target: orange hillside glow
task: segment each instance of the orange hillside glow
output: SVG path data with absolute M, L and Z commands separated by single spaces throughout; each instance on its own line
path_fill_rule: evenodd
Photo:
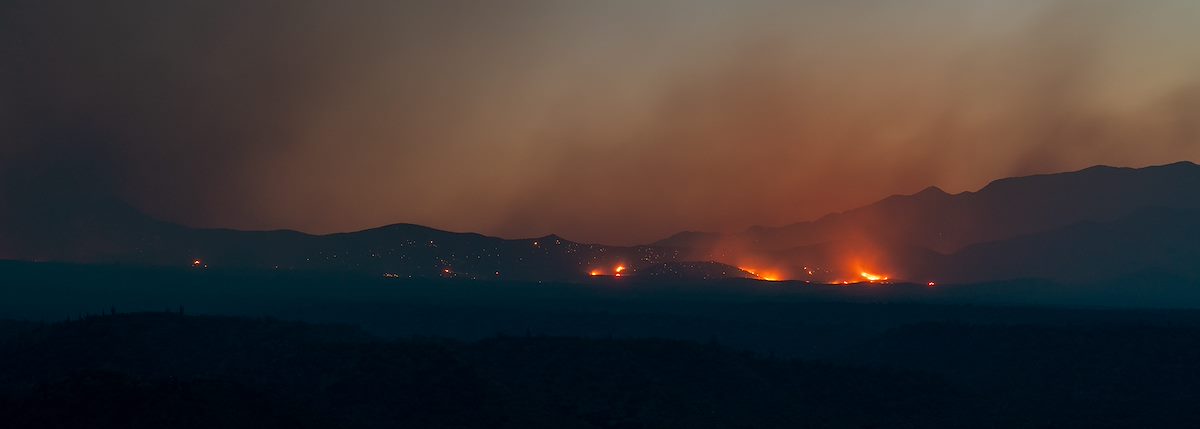
M 865 271 L 861 271 L 860 276 L 864 279 L 871 282 L 881 281 L 885 281 L 889 279 L 887 276 L 877 274 L 873 274 Z
M 780 272 L 767 270 L 763 270 L 761 271 L 755 268 L 740 266 L 738 268 L 762 280 L 769 281 L 778 281 L 783 280 L 784 276 Z

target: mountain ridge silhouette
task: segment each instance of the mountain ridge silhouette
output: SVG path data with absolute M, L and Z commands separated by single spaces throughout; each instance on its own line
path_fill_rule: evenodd
M 791 225 L 751 228 L 741 233 L 724 235 L 685 231 L 646 246 L 613 246 L 575 242 L 553 234 L 537 238 L 507 239 L 470 232 L 451 232 L 414 224 L 398 223 L 358 231 L 318 235 L 290 230 L 257 231 L 193 228 L 154 219 L 122 201 L 102 197 L 80 200 L 74 210 L 36 210 L 25 216 L 7 217 L 0 230 L 0 257 L 10 259 L 210 268 L 347 271 L 399 277 L 446 277 L 471 279 L 570 280 L 585 278 L 593 271 L 608 272 L 623 264 L 632 276 L 639 269 L 673 263 L 714 261 L 735 266 L 746 255 L 796 266 L 831 266 L 850 256 L 873 252 L 893 273 L 913 278 L 984 281 L 1030 276 L 1063 279 L 1044 265 L 1057 260 L 1066 264 L 1069 254 L 1089 255 L 1095 241 L 1071 232 L 1078 224 L 1102 224 L 1091 231 L 1118 249 L 1107 255 L 1093 255 L 1110 267 L 1141 256 L 1120 254 L 1120 249 L 1150 249 L 1167 243 L 1190 255 L 1187 241 L 1163 239 L 1173 230 L 1188 230 L 1197 223 L 1188 215 L 1170 217 L 1170 222 L 1144 225 L 1124 218 L 1152 209 L 1200 212 L 1200 167 L 1190 161 L 1142 168 L 1090 167 L 1079 171 L 998 179 L 976 191 L 950 194 L 933 185 L 911 195 L 893 195 L 866 206 Z M 1043 248 L 1056 248 L 1067 254 L 1021 259 L 1031 252 L 1024 241 L 1035 235 Z M 1128 274 L 1105 268 L 1089 269 L 1078 257 L 1069 263 L 1083 272 Z M 1168 269 L 1187 268 L 1177 258 L 1169 260 Z M 717 269 L 735 276 L 744 275 L 734 270 Z

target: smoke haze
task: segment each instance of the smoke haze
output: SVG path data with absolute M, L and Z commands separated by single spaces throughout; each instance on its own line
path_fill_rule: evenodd
M 1188 0 L 995 2 L 982 0 L 865 1 L 679 0 L 639 1 L 255 1 L 211 0 L 17 1 L 0 6 L 0 177 L 11 205 L 57 204 L 84 195 L 116 196 L 157 217 L 194 226 L 334 232 L 404 222 L 511 237 L 559 233 L 570 239 L 618 244 L 652 241 L 680 230 L 739 230 L 748 226 L 791 223 L 935 184 L 951 192 L 973 190 L 999 177 L 1083 168 L 1095 164 L 1139 166 L 1200 158 L 1200 3 Z

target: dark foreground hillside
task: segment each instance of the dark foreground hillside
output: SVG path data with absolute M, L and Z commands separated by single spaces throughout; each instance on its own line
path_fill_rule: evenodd
M 1124 325 L 1059 327 L 966 325 L 954 323 L 926 323 L 897 328 L 839 352 L 845 357 L 823 361 L 785 360 L 733 350 L 714 343 L 650 340 L 504 336 L 471 342 L 429 339 L 380 340 L 351 327 L 160 313 L 101 315 L 57 324 L 2 323 L 0 343 L 0 417 L 5 427 L 290 427 L 551 428 L 992 427 L 1194 427 L 1200 420 L 1194 405 L 1200 396 L 1200 329 Z
M 951 387 L 932 378 L 903 371 L 861 369 L 847 366 L 764 359 L 714 345 L 657 340 L 595 340 L 530 337 L 502 337 L 470 343 L 423 340 L 377 341 L 351 329 L 257 320 L 184 316 L 160 313 L 92 317 L 73 322 L 33 327 L 6 339 L 0 354 L 0 376 L 4 421 L 15 427 L 545 427 L 793 427 L 798 421 L 814 427 L 870 427 L 892 422 L 907 425 L 932 422 L 957 396 Z

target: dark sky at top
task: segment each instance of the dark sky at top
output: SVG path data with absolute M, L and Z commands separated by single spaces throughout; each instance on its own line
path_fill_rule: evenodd
M 953 192 L 976 189 L 994 178 L 1104 164 L 1137 166 L 1200 158 L 1200 3 L 1191 0 L 1002 2 L 986 0 L 855 1 L 695 0 L 623 1 L 459 1 L 14 0 L 0 5 L 0 173 L 5 194 L 64 200 L 86 195 L 115 195 L 156 216 L 188 225 L 334 232 L 405 222 L 512 237 L 558 233 L 572 239 L 611 243 L 647 242 L 683 229 L 725 230 L 798 221 L 934 184 Z

